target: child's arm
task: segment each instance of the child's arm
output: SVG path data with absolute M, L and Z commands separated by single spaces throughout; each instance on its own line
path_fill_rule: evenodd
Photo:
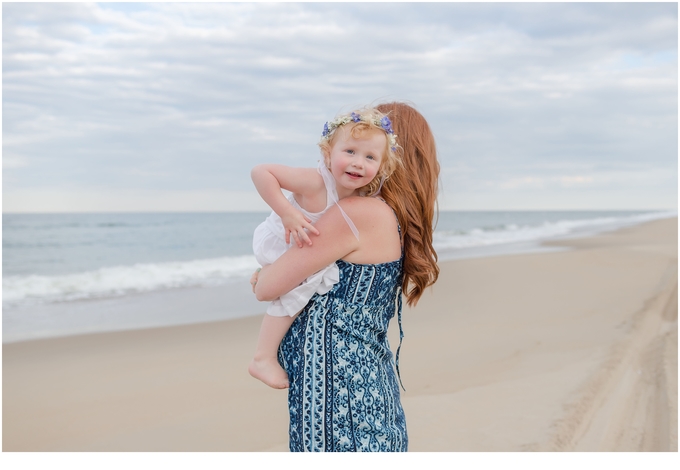
M 302 240 L 310 245 L 312 244 L 304 228 L 317 235 L 318 231 L 305 216 L 290 203 L 280 190 L 285 189 L 297 194 L 304 195 L 311 194 L 322 189 L 323 182 L 315 169 L 307 168 L 295 168 L 273 164 L 256 165 L 251 172 L 251 177 L 259 193 L 265 202 L 281 217 L 285 232 L 285 241 L 289 244 L 291 233 L 297 245 L 302 248 Z

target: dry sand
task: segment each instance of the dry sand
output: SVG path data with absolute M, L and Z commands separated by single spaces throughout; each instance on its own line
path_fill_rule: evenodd
M 443 262 L 440 280 L 415 309 L 405 311 L 401 369 L 406 392 L 402 394 L 412 451 L 677 451 L 677 219 L 665 219 L 590 238 L 553 242 L 574 250 L 560 252 L 503 256 Z M 287 451 L 287 419 L 286 392 L 272 390 L 248 376 L 247 370 L 261 316 L 224 322 L 23 342 L 3 345 L 3 451 Z M 396 346 L 397 326 L 392 325 L 391 342 Z

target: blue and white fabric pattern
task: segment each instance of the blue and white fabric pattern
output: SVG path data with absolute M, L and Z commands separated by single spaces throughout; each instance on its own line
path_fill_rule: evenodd
M 396 261 L 379 264 L 354 264 L 341 260 L 337 261 L 341 279 L 328 293 L 315 295 L 294 322 L 281 344 L 278 358 L 289 376 L 290 451 L 407 451 L 408 441 L 404 414 L 400 401 L 400 394 L 395 364 L 388 344 L 387 331 L 390 319 L 398 312 L 401 335 L 401 294 L 402 258 Z

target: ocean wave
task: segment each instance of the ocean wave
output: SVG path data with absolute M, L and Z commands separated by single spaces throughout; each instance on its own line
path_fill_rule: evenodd
M 502 224 L 468 230 L 435 231 L 433 238 L 433 243 L 436 250 L 451 250 L 521 242 L 539 241 L 545 239 L 572 235 L 578 232 L 586 232 L 595 233 L 599 229 L 616 228 L 653 220 L 677 216 L 677 212 L 665 211 L 622 217 L 605 217 L 571 220 L 562 220 L 534 225 Z
M 107 267 L 64 275 L 13 275 L 3 276 L 3 307 L 20 307 L 37 304 L 122 296 L 132 294 L 167 289 L 221 285 L 237 279 L 247 279 L 258 265 L 253 255 L 244 255 L 177 262 L 152 263 Z M 510 222 L 504 224 L 491 220 L 485 223 L 478 221 L 475 228 L 467 229 L 436 230 L 434 234 L 434 248 L 443 255 L 443 259 L 461 249 L 507 244 L 519 242 L 536 242 L 550 238 L 592 233 L 611 228 L 616 228 L 652 220 L 677 216 L 677 212 L 666 211 L 625 216 L 612 216 L 584 219 L 568 219 L 538 223 L 523 224 Z
M 247 277 L 259 266 L 254 256 L 238 256 L 180 262 L 173 262 L 106 267 L 91 271 L 70 274 L 50 276 L 39 275 L 17 276 L 3 276 L 3 307 L 13 307 L 46 303 L 119 296 L 156 290 L 186 287 L 220 285 L 234 279 Z

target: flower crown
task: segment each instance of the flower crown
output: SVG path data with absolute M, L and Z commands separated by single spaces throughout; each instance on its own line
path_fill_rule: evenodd
M 351 114 L 342 115 L 331 121 L 325 123 L 321 139 L 322 141 L 329 140 L 336 129 L 351 122 L 358 123 L 364 121 L 382 129 L 386 132 L 389 143 L 392 151 L 396 153 L 397 145 L 396 136 L 392 128 L 392 124 L 390 120 L 386 115 L 381 118 L 371 115 L 363 115 L 352 112 Z

